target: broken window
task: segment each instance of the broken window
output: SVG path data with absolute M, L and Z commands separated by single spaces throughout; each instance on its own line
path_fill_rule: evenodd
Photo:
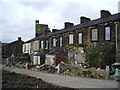
M 92 41 L 98 41 L 98 29 L 92 29 Z
M 110 27 L 105 27 L 105 40 L 110 40 Z

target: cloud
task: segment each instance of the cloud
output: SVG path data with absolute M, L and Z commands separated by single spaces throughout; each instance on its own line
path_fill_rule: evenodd
M 51 29 L 55 27 L 56 28 L 60 29 L 64 27 L 64 22 L 72 22 L 76 24 L 79 24 L 80 19 L 79 21 L 80 16 L 86 16 L 92 19 L 95 19 L 100 17 L 100 10 L 104 9 L 107 10 L 108 10 L 113 14 L 118 12 L 117 7 L 118 9 L 118 2 L 119 0 L 80 0 L 75 0 L 77 1 L 71 0 L 63 0 L 65 1 L 59 0 L 49 0 L 51 1 L 29 2 L 1 2 L 0 5 L 0 12 L 3 14 L 0 14 L 0 22 L 2 22 L 2 24 L 0 24 L 0 28 L 2 31 L 2 41 L 5 42 L 10 42 L 16 40 L 17 37 L 21 36 L 23 39 L 25 41 L 34 37 L 35 33 L 35 20 L 40 20 L 38 21 L 42 24 L 48 24 Z

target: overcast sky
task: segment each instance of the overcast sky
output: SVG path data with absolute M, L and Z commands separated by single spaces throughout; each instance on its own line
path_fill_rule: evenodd
M 37 0 L 31 1 L 33 0 L 26 1 L 24 0 L 24 2 L 22 1 L 12 1 L 10 0 L 9 2 L 6 0 L 1 0 L 0 3 L 0 27 L 1 31 L 0 32 L 0 37 L 2 34 L 2 39 L 1 37 L 0 41 L 5 42 L 11 42 L 17 40 L 18 37 L 22 37 L 22 40 L 26 41 L 34 37 L 35 35 L 35 20 L 39 20 L 39 23 L 44 24 L 48 24 L 49 28 L 51 29 L 55 28 L 58 29 L 62 29 L 64 26 L 64 22 L 73 22 L 75 25 L 80 23 L 80 16 L 85 16 L 91 18 L 92 20 L 100 17 L 100 10 L 108 10 L 113 14 L 118 13 L 118 1 L 120 0 L 43 0 L 35 1 Z

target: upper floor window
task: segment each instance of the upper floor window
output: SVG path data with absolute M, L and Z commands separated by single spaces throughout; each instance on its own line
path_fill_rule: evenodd
M 22 45 L 24 46 L 24 52 L 26 52 L 26 44 Z
M 39 48 L 39 41 L 35 41 L 35 50 L 38 50 Z
M 48 40 L 46 40 L 46 46 L 45 44 L 46 47 L 44 48 L 48 49 Z
M 81 44 L 82 44 L 82 33 L 79 33 L 78 36 L 78 43 Z
M 105 27 L 105 40 L 110 40 L 110 27 Z
M 53 38 L 53 46 L 56 46 L 56 38 Z
M 62 41 L 62 37 L 60 37 L 60 47 L 62 47 L 63 43 Z
M 92 41 L 98 41 L 98 29 L 92 29 Z
M 73 34 L 70 34 L 69 37 L 69 44 L 73 44 Z
M 41 41 L 41 48 L 43 48 L 43 41 Z
M 29 52 L 29 42 L 27 45 L 27 52 Z

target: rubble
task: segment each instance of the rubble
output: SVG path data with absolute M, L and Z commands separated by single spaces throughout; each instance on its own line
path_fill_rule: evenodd
M 86 68 L 83 66 L 84 67 L 79 66 L 75 67 L 77 66 L 72 66 L 68 64 L 62 63 L 60 65 L 60 70 L 61 74 L 69 75 L 76 76 L 84 77 L 95 78 L 100 78 L 105 79 L 106 76 L 105 71 L 104 69 L 100 69 L 99 67 L 99 69 L 93 68 L 95 67 L 91 68 Z
M 56 73 L 57 71 L 58 70 L 54 67 L 49 65 L 44 64 L 40 66 L 36 66 L 36 69 L 39 71 L 50 73 Z

